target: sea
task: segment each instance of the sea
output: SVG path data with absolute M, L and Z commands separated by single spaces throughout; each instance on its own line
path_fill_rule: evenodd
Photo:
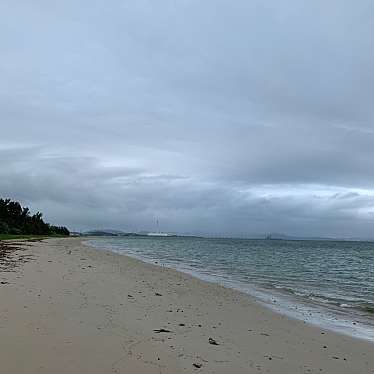
M 260 240 L 221 238 L 176 237 L 110 237 L 88 240 L 88 244 L 98 249 L 107 250 L 139 259 L 146 262 L 175 269 L 202 279 L 244 292 L 254 297 L 258 302 L 275 311 L 328 329 L 374 342 L 374 242 L 332 241 Z

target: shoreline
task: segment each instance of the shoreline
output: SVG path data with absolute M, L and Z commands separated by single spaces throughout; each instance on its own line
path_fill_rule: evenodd
M 252 284 L 245 284 L 238 281 L 228 280 L 217 275 L 204 274 L 190 267 L 166 262 L 161 259 L 148 258 L 138 254 L 124 250 L 118 250 L 105 246 L 105 242 L 101 245 L 96 245 L 101 240 L 106 240 L 100 237 L 86 239 L 81 242 L 91 248 L 101 251 L 107 251 L 122 256 L 126 256 L 139 261 L 143 263 L 158 267 L 164 267 L 188 275 L 192 277 L 211 284 L 215 284 L 241 293 L 245 295 L 262 306 L 275 312 L 297 320 L 302 321 L 322 329 L 327 329 L 336 333 L 367 341 L 374 343 L 374 328 L 373 321 L 369 316 L 355 315 L 352 310 L 340 310 L 331 305 L 326 305 L 301 298 L 296 295 L 290 295 L 286 294 L 280 290 L 274 289 L 265 290 Z
M 130 257 L 88 247 L 81 238 L 49 239 L 39 243 L 27 243 L 24 253 L 33 258 L 10 272 L 0 272 L 1 281 L 8 282 L 0 287 L 1 306 L 0 311 L 0 357 L 4 373 L 58 373 L 75 372 L 95 374 L 136 372 L 141 373 L 259 373 L 263 372 L 287 374 L 292 373 L 374 373 L 373 343 L 324 330 L 277 313 L 261 305 L 246 294 L 215 284 L 206 282 L 175 270 L 145 263 Z M 218 345 L 209 344 L 209 338 L 213 339 Z

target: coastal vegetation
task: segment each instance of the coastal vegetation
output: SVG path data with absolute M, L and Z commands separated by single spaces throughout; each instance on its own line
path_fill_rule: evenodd
M 55 226 L 45 222 L 42 217 L 42 213 L 38 212 L 34 214 L 31 213 L 28 207 L 22 207 L 19 202 L 8 199 L 0 199 L 0 239 L 10 239 L 14 237 L 25 236 L 46 236 L 55 235 L 68 236 L 70 233 L 66 227 L 60 226 Z

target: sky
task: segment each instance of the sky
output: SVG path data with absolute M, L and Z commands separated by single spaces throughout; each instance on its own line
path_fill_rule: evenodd
M 1 0 L 0 10 L 0 196 L 16 199 L 36 210 L 42 211 L 46 220 L 77 230 L 112 228 L 128 231 L 155 230 L 157 218 L 163 231 L 218 236 L 249 236 L 273 232 L 304 236 L 374 237 L 374 3 L 370 0 L 338 0 L 301 2 L 297 0 L 226 0 L 165 0 L 107 1 Z

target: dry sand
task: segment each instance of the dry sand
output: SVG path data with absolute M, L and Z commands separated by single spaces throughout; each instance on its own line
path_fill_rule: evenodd
M 95 374 L 118 373 L 277 373 L 291 374 L 298 373 L 361 374 L 374 373 L 374 344 L 320 329 L 275 313 L 260 305 L 245 294 L 201 281 L 176 271 L 148 264 L 123 256 L 86 247 L 80 238 L 50 239 L 40 243 L 27 243 L 24 249 L 5 256 L 33 256 L 20 263 L 16 262 L 0 267 L 0 318 L 0 374 L 84 373 Z M 214 339 L 219 345 L 209 344 L 209 338 Z M 156 328 L 171 331 L 157 333 Z

